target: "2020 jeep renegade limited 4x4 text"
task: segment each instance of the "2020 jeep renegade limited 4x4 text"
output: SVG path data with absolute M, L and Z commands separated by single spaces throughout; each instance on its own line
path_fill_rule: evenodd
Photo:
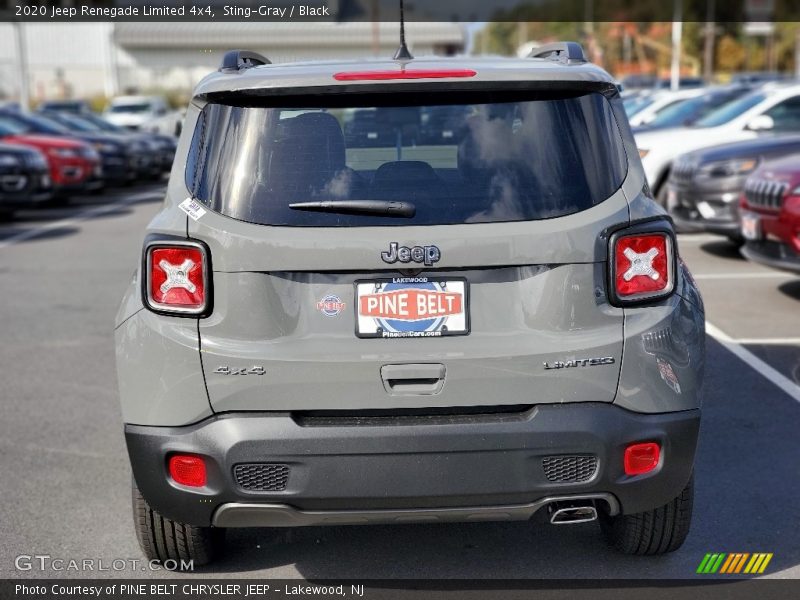
M 150 559 L 192 558 L 198 565 L 209 561 L 226 527 L 529 519 L 537 512 L 556 524 L 598 520 L 610 542 L 626 553 L 653 554 L 678 549 L 688 532 L 704 358 L 704 316 L 701 298 L 679 255 L 671 222 L 651 198 L 615 84 L 605 71 L 586 62 L 579 45 L 563 42 L 539 49 L 528 59 L 436 59 L 272 65 L 252 52 L 229 52 L 221 70 L 200 82 L 190 105 L 163 207 L 147 228 L 141 262 L 121 305 L 116 323 L 117 364 L 126 438 L 133 472 L 135 524 L 142 548 Z

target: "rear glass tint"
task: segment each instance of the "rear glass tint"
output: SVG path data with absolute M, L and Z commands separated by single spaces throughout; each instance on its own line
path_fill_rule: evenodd
M 306 97 L 299 107 L 246 107 L 208 104 L 200 115 L 187 162 L 186 181 L 194 196 L 215 211 L 239 220 L 268 225 L 321 226 L 429 225 L 537 220 L 577 213 L 601 202 L 616 192 L 626 175 L 627 163 L 620 134 L 608 100 L 599 93 L 537 96 L 526 94 L 452 93 L 445 98 L 464 100 L 464 104 L 423 104 L 426 94 L 412 96 L 421 104 L 398 100 L 407 94 L 392 94 L 395 105 L 375 102 L 375 96 L 353 97 L 318 96 L 320 105 Z M 414 206 L 414 217 L 299 210 L 289 206 L 296 203 L 344 201 L 408 202 Z

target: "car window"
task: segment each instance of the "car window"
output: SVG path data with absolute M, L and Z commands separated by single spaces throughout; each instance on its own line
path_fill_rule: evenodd
M 696 122 L 696 126 L 701 127 L 713 127 L 725 124 L 738 117 L 762 102 L 767 98 L 766 94 L 758 92 L 743 97 L 737 100 L 727 104 L 712 112 L 705 117 Z
M 795 96 L 779 103 L 764 113 L 774 120 L 774 131 L 796 131 L 800 130 L 800 96 Z
M 530 93 L 472 93 L 471 101 L 460 104 L 398 104 L 398 96 L 390 100 L 373 95 L 344 106 L 241 107 L 211 104 L 204 107 L 194 134 L 185 179 L 196 197 L 214 210 L 237 219 L 262 224 L 308 226 L 421 225 L 533 220 L 566 215 L 590 208 L 614 194 L 623 180 L 628 168 L 621 137 L 608 99 L 597 93 L 530 99 Z M 404 201 L 414 204 L 416 216 L 409 218 L 302 211 L 290 208 L 291 203 L 344 200 Z M 419 102 L 424 96 L 413 95 L 408 102 Z M 324 103 L 325 96 L 310 101 Z

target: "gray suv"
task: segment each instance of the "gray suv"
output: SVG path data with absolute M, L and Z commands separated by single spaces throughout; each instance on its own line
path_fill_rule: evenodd
M 115 319 L 117 362 L 125 434 L 132 468 L 135 526 L 143 551 L 150 559 L 193 559 L 196 566 L 211 561 L 226 528 L 429 522 L 546 519 L 557 525 L 597 521 L 610 542 L 626 554 L 658 554 L 678 549 L 689 530 L 704 358 L 704 315 L 701 297 L 679 255 L 671 220 L 652 200 L 616 86 L 607 72 L 587 62 L 577 43 L 557 43 L 521 59 L 450 58 L 272 65 L 251 51 L 228 52 L 219 71 L 205 78 L 194 91 L 162 209 L 148 226 L 139 265 Z

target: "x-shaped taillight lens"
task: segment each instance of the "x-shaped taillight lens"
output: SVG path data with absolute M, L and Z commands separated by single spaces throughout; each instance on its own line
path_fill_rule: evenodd
M 651 233 L 621 235 L 615 238 L 612 252 L 614 293 L 620 302 L 648 300 L 668 295 L 674 288 L 674 256 L 673 237 L 667 233 L 657 232 Z
M 208 305 L 208 262 L 205 248 L 196 243 L 177 243 L 171 244 L 154 244 L 146 247 L 145 274 L 146 278 L 145 287 L 147 302 L 150 308 L 160 312 L 194 315 L 204 313 Z

